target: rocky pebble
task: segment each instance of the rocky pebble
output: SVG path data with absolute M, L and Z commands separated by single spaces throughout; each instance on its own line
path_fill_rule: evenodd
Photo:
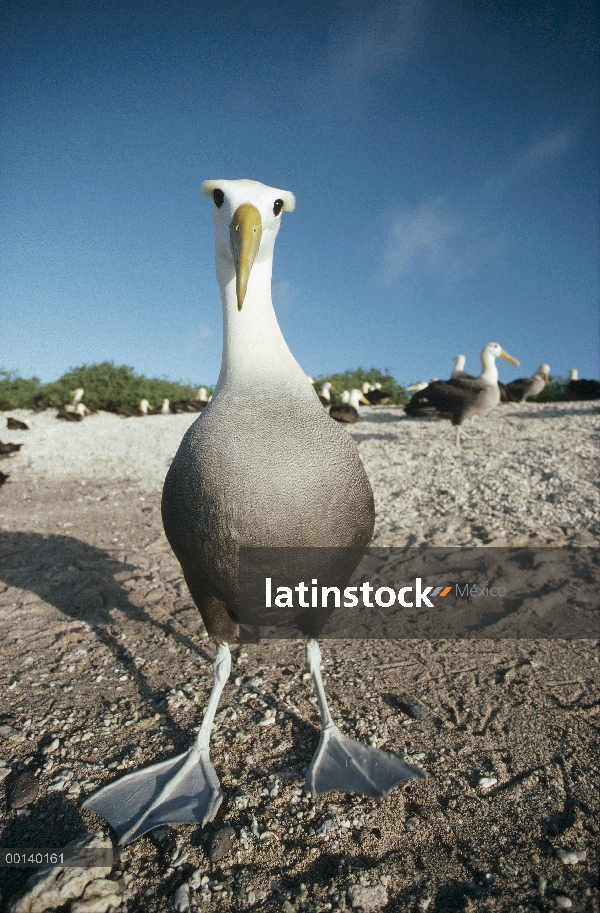
M 372 886 L 354 885 L 349 888 L 348 893 L 352 908 L 367 913 L 380 910 L 387 905 L 389 899 L 386 888 L 382 885 Z
M 21 895 L 10 903 L 8 913 L 46 913 L 62 907 L 71 901 L 70 913 L 105 913 L 119 904 L 123 896 L 118 883 L 107 878 L 112 869 L 112 865 L 91 867 L 67 866 L 57 866 L 42 868 L 29 878 Z M 70 842 L 64 849 L 112 849 L 112 842 L 101 833 Z
M 24 772 L 17 777 L 14 781 L 7 786 L 7 802 L 10 808 L 15 809 L 20 809 L 25 807 L 34 801 L 37 797 L 39 789 L 39 781 L 32 773 Z
M 231 851 L 237 839 L 235 831 L 233 827 L 225 827 L 211 834 L 208 843 L 208 852 L 210 861 L 214 863 L 219 862 L 227 856 Z

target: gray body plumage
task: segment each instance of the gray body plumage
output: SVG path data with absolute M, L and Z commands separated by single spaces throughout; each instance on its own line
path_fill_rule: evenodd
M 504 386 L 508 402 L 524 402 L 529 398 L 535 397 L 545 388 L 546 384 L 544 377 L 540 375 L 536 374 L 528 378 L 519 378 Z
M 165 481 L 162 504 L 163 521 L 167 538 L 180 562 L 191 593 L 204 620 L 208 633 L 218 641 L 236 642 L 239 638 L 237 619 L 238 589 L 238 547 L 333 547 L 366 546 L 371 539 L 374 523 L 374 506 L 371 488 L 353 440 L 329 417 L 311 391 L 301 395 L 284 387 L 258 390 L 238 388 L 220 391 L 185 435 Z
M 425 389 L 414 394 L 410 402 L 404 409 L 409 416 L 434 416 L 451 419 L 453 425 L 460 425 L 472 416 L 486 414 L 500 403 L 500 394 L 497 383 L 490 383 L 480 378 L 459 377 L 445 381 L 436 381 L 428 385 Z

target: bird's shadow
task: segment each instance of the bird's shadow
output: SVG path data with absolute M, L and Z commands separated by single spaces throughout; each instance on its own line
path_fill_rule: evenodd
M 515 411 L 507 409 L 503 414 L 507 417 L 531 420 L 544 419 L 552 419 L 561 418 L 569 416 L 578 416 L 593 415 L 600 412 L 600 405 L 594 405 L 587 409 L 576 408 L 562 409 L 555 408 L 532 411 Z M 517 407 L 522 404 L 512 404 L 500 404 L 503 406 L 510 406 Z
M 359 423 L 384 423 L 404 421 L 408 419 L 408 416 L 403 411 L 392 411 L 383 407 L 375 407 L 377 411 L 361 412 L 359 419 Z
M 45 535 L 29 532 L 3 532 L 0 548 L 0 580 L 7 584 L 33 593 L 59 610 L 64 616 L 76 621 L 89 624 L 102 644 L 112 652 L 115 659 L 125 670 L 136 687 L 143 701 L 156 701 L 163 697 L 154 690 L 119 637 L 120 631 L 111 614 L 116 608 L 130 620 L 140 623 L 171 637 L 182 646 L 191 650 L 206 663 L 212 664 L 213 659 L 198 642 L 189 637 L 172 624 L 170 619 L 161 620 L 131 602 L 127 591 L 121 586 L 117 577 L 129 574 L 143 576 L 144 570 L 132 564 L 118 560 L 106 551 L 67 535 Z M 173 719 L 170 724 L 177 729 L 177 725 Z

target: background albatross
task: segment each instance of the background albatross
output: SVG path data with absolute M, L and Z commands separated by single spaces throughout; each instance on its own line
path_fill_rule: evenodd
M 499 344 L 490 341 L 481 352 L 482 372 L 478 379 L 462 376 L 452 378 L 447 381 L 436 381 L 431 383 L 424 389 L 415 393 L 405 408 L 406 414 L 412 417 L 436 416 L 442 418 L 449 418 L 457 428 L 456 445 L 461 446 L 461 426 L 466 419 L 479 415 L 484 415 L 500 403 L 500 396 L 496 358 L 500 357 L 518 366 L 519 362 L 503 350 Z
M 231 663 L 229 644 L 241 641 L 238 619 L 238 556 L 240 547 L 365 547 L 371 539 L 374 523 L 373 494 L 353 440 L 323 409 L 309 381 L 287 347 L 271 304 L 272 253 L 282 211 L 293 211 L 296 201 L 291 193 L 248 180 L 204 181 L 202 192 L 213 201 L 217 275 L 223 304 L 224 344 L 221 371 L 212 400 L 185 435 L 165 481 L 162 506 L 165 531 L 208 632 L 218 646 L 212 690 L 195 744 L 184 754 L 133 773 L 99 790 L 83 806 L 105 817 L 117 831 L 121 843 L 129 843 L 159 824 L 204 822 L 212 821 L 224 796 L 209 756 L 210 730 Z M 321 678 L 319 646 L 308 631 L 307 660 L 317 694 L 322 730 L 318 747 L 305 778 L 314 795 L 334 790 L 352 791 L 375 797 L 384 795 L 404 779 L 422 779 L 426 773 L 395 756 L 343 736 L 331 719 Z

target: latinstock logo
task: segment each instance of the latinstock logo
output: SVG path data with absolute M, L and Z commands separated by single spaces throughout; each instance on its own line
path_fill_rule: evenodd
M 271 577 L 265 577 L 265 609 L 274 607 L 283 609 L 304 608 L 320 609 L 335 608 L 356 608 L 362 601 L 362 606 L 368 608 L 390 608 L 396 603 L 405 608 L 435 607 L 431 599 L 438 596 L 445 597 L 453 591 L 452 585 L 434 587 L 430 586 L 423 587 L 421 578 L 416 576 L 413 586 L 401 586 L 396 590 L 390 586 L 375 587 L 366 581 L 356 586 L 349 586 L 342 589 L 336 586 L 319 586 L 316 578 L 311 579 L 311 587 L 301 580 L 295 587 L 277 586 L 275 595 Z

